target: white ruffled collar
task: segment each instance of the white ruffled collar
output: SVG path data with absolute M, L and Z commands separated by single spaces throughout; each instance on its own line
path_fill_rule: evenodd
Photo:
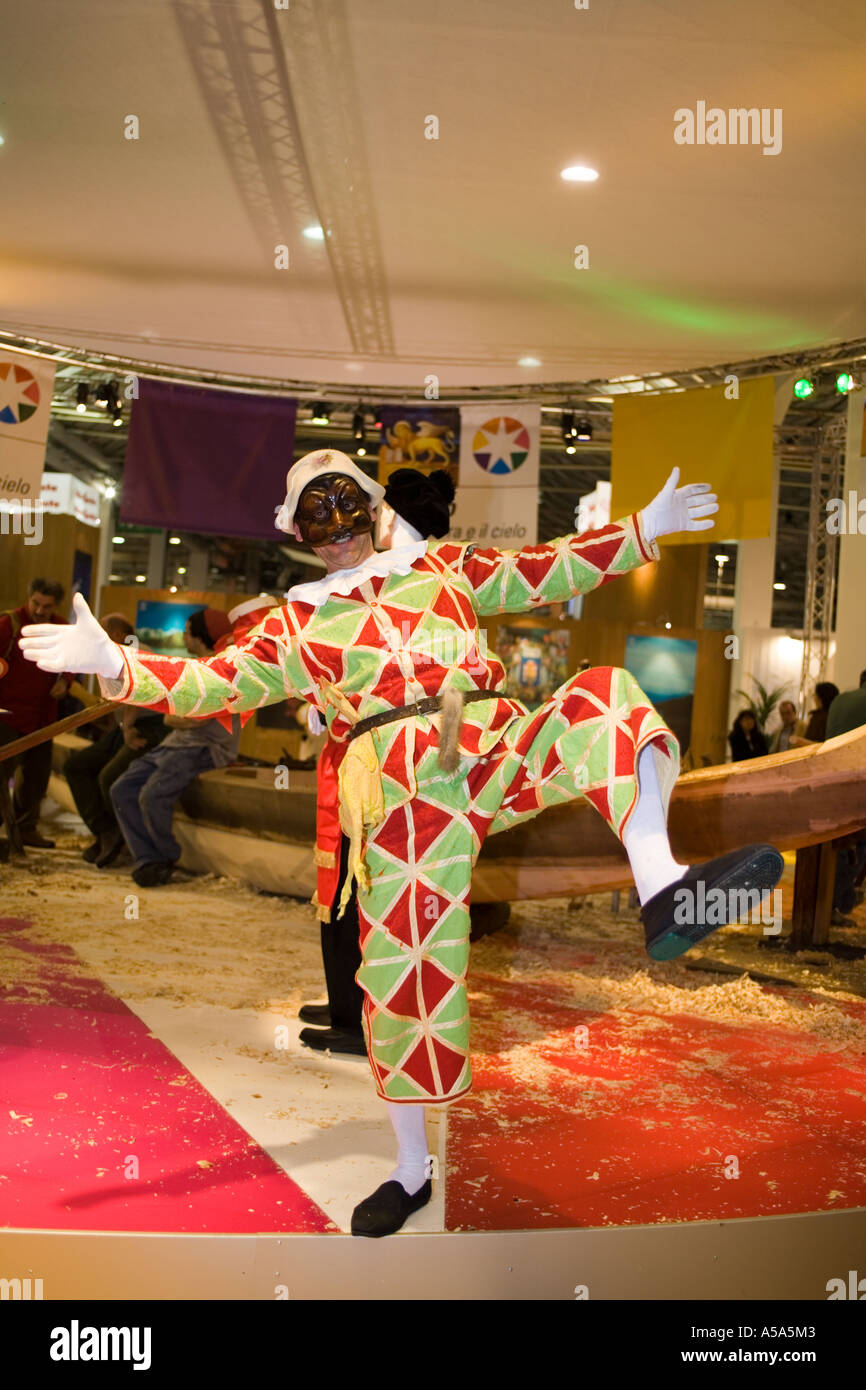
M 412 534 L 418 538 L 418 532 L 397 517 L 392 538 L 395 542 L 389 550 L 377 552 L 355 567 L 335 571 L 318 580 L 303 582 L 292 586 L 285 594 L 286 603 L 296 601 L 318 606 L 333 594 L 347 595 L 368 579 L 393 573 L 408 574 L 416 561 L 427 552 L 428 539 L 411 539 Z

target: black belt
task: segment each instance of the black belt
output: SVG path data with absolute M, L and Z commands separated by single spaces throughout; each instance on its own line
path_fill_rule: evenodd
M 412 704 L 395 709 L 387 710 L 363 720 L 353 726 L 346 740 L 347 744 L 368 730 L 407 717 L 435 712 L 442 707 L 442 696 L 425 698 Z M 489 690 L 472 690 L 461 692 L 464 704 L 481 699 L 506 698 L 504 692 Z

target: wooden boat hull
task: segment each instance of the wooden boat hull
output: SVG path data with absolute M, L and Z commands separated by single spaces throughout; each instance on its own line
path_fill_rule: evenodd
M 697 863 L 753 842 L 767 841 L 786 851 L 827 841 L 866 827 L 866 726 L 825 743 L 744 762 L 698 770 L 680 776 L 673 792 L 669 824 L 673 854 L 682 862 Z M 202 775 L 183 796 L 175 825 L 188 867 L 233 874 L 269 890 L 308 898 L 315 889 L 314 842 L 316 781 L 314 772 L 289 771 L 289 788 L 276 787 L 273 770 L 240 767 Z M 517 901 L 526 898 L 563 897 L 631 886 L 632 879 L 623 846 L 588 802 L 581 799 L 543 812 L 486 840 L 473 875 L 472 897 L 475 902 Z M 55 742 L 55 766 L 58 770 L 68 752 L 82 741 L 68 734 Z M 52 790 L 63 798 L 62 784 Z
M 781 850 L 793 850 L 839 837 L 866 826 L 866 727 L 824 743 L 739 763 L 727 764 L 682 774 L 672 794 L 669 822 L 672 851 L 679 862 L 698 863 L 754 842 L 770 842 Z M 567 896 L 630 886 L 632 878 L 623 846 L 590 804 L 581 800 L 544 811 L 530 821 L 486 840 L 473 877 L 473 896 L 480 900 Z

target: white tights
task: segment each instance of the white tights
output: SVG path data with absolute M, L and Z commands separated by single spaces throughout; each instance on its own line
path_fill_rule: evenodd
M 680 864 L 671 855 L 665 814 L 651 744 L 642 749 L 637 761 L 639 799 L 622 835 L 622 840 L 627 853 L 641 904 L 683 876 L 688 866 Z

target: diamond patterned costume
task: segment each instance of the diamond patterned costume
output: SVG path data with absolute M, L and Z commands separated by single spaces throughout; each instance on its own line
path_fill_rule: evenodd
M 466 989 L 471 872 L 485 838 L 551 806 L 584 794 L 619 836 L 637 799 L 636 762 L 640 749 L 652 742 L 665 809 L 679 769 L 678 742 L 629 674 L 618 668 L 595 668 L 570 678 L 534 713 L 506 695 L 466 705 L 458 743 L 460 761 L 455 773 L 443 773 L 437 759 L 440 713 L 407 716 L 367 731 L 349 742 L 338 765 L 340 820 L 352 843 L 363 960 L 357 979 L 365 994 L 363 1021 L 369 1056 L 379 1094 L 386 1100 L 438 1104 L 455 1099 L 471 1087 Z M 347 594 L 333 593 L 317 605 L 296 599 L 271 612 L 241 644 L 203 662 L 123 652 L 125 671 L 118 682 L 101 681 L 107 696 L 184 716 L 248 711 L 296 693 L 324 715 L 332 739 L 343 745 L 356 721 L 446 690 L 502 689 L 505 670 L 480 639 L 478 617 L 524 611 L 590 591 L 660 555 L 642 534 L 639 513 L 597 530 L 510 552 L 446 541 L 430 543 L 408 571 L 366 578 Z

